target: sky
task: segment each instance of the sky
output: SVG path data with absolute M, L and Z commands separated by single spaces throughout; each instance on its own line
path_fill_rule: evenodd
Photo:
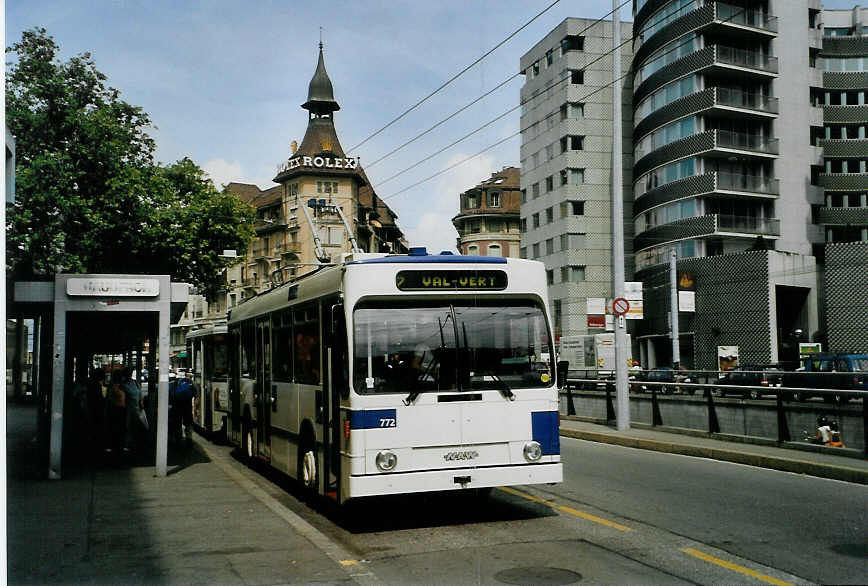
M 459 194 L 507 166 L 519 166 L 520 137 L 514 137 L 428 181 L 419 182 L 495 144 L 519 131 L 519 110 L 395 178 L 391 177 L 518 105 L 523 76 L 517 76 L 499 90 L 419 140 L 374 165 L 375 161 L 517 73 L 520 57 L 567 17 L 598 18 L 612 11 L 612 0 L 398 0 L 238 1 L 132 0 L 5 0 L 5 47 L 18 41 L 23 30 L 43 26 L 59 46 L 62 60 L 87 51 L 122 99 L 143 109 L 152 119 L 157 161 L 168 164 L 187 156 L 207 171 L 218 187 L 232 181 L 270 188 L 278 165 L 289 157 L 291 141 L 301 142 L 307 125 L 307 112 L 302 108 L 316 63 L 321 33 L 325 63 L 340 109 L 334 116 L 338 137 L 347 155 L 358 156 L 377 193 L 398 214 L 398 223 L 411 246 L 426 246 L 431 250 L 454 250 L 457 235 L 450 219 L 458 212 Z M 363 141 L 519 29 L 542 11 L 542 15 L 424 104 L 367 142 Z M 825 8 L 851 8 L 855 2 L 826 0 Z M 630 2 L 620 11 L 622 20 L 631 21 Z

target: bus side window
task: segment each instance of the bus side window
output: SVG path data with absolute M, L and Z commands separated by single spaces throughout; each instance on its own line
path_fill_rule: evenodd
M 291 312 L 287 311 L 281 315 L 279 320 L 275 319 L 273 358 L 274 371 L 273 376 L 275 381 L 288 382 L 292 382 L 292 361 L 293 355 L 292 346 L 293 340 L 292 331 Z
M 255 330 L 253 322 L 249 322 L 242 325 L 241 356 L 241 362 L 240 375 L 244 378 L 255 378 L 254 372 L 255 364 Z
M 319 328 L 319 318 L 317 305 L 312 305 L 302 309 L 296 310 L 294 319 L 295 377 L 297 382 L 309 384 L 319 384 L 321 380 L 320 375 L 320 351 Z

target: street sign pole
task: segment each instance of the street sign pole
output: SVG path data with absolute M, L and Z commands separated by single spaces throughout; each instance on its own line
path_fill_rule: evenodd
M 612 0 L 613 16 L 612 22 L 613 50 L 612 84 L 613 98 L 612 187 L 612 204 L 611 208 L 612 222 L 613 278 L 613 298 L 623 298 L 625 290 L 624 231 L 622 158 L 622 134 L 621 51 L 620 24 L 618 0 Z M 622 314 L 615 322 L 615 356 L 616 418 L 616 427 L 620 432 L 630 429 L 629 413 L 628 374 L 626 359 L 628 355 L 625 320 Z

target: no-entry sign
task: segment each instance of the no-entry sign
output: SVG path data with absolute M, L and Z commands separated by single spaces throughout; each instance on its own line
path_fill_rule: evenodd
M 624 315 L 629 311 L 630 305 L 629 301 L 624 298 L 620 297 L 613 300 L 612 308 L 613 312 L 617 315 Z

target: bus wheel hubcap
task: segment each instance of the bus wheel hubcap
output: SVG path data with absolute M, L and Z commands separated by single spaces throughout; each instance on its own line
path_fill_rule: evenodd
M 308 451 L 304 454 L 303 461 L 303 482 L 306 487 L 313 487 L 316 469 L 316 465 L 314 455 L 312 451 Z

